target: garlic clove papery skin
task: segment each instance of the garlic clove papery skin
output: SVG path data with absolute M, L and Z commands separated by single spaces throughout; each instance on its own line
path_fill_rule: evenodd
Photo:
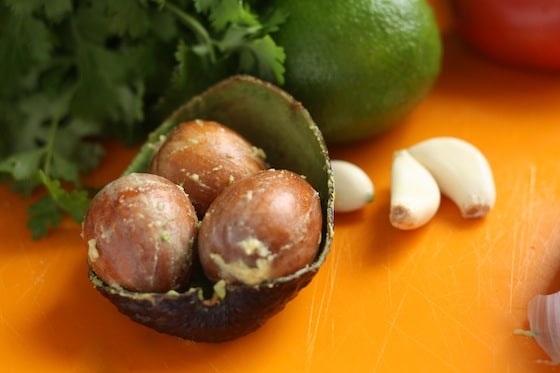
M 332 160 L 331 165 L 333 173 L 335 189 L 335 195 L 334 206 L 335 212 L 350 212 L 358 210 L 373 201 L 375 192 L 373 183 L 365 171 L 356 165 L 350 162 L 341 160 Z
M 440 205 L 441 193 L 435 180 L 431 174 L 416 160 L 405 150 L 399 150 L 394 153 L 391 174 L 391 189 L 390 210 L 389 219 L 391 224 L 396 228 L 406 230 L 415 229 L 424 225 L 431 220 L 437 211 Z
M 560 363 L 560 292 L 547 295 L 538 295 L 532 298 L 528 306 L 528 318 L 531 331 L 540 347 L 545 351 L 550 358 L 552 363 L 556 364 Z
M 478 148 L 466 141 L 455 137 L 435 137 L 416 144 L 408 148 L 409 153 L 425 167 L 435 178 L 442 193 L 453 201 L 459 208 L 464 218 L 478 218 L 486 216 L 495 204 L 496 194 L 494 179 L 491 168 L 487 160 Z

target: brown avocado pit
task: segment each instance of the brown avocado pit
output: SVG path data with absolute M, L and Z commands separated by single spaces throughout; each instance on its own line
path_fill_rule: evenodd
M 168 132 L 182 122 L 198 119 L 212 120 L 228 126 L 265 151 L 270 167 L 289 170 L 304 176 L 319 194 L 323 219 L 321 242 L 317 256 L 311 264 L 289 275 L 256 285 L 226 284 L 222 281 L 214 284 L 207 279 L 200 268 L 195 265 L 191 278 L 185 289 L 163 293 L 145 293 L 129 291 L 105 284 L 90 267 L 89 276 L 95 288 L 112 302 L 121 312 L 137 322 L 161 332 L 197 342 L 222 342 L 234 339 L 255 331 L 271 317 L 277 313 L 309 283 L 324 262 L 331 246 L 334 222 L 334 183 L 328 154 L 322 135 L 303 106 L 289 95 L 277 87 L 249 76 L 239 75 L 227 79 L 213 86 L 178 109 L 153 132 L 124 173 L 146 172 L 153 154 Z

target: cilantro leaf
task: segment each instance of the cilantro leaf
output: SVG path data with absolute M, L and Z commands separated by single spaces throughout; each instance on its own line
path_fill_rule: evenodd
M 30 151 L 14 154 L 0 161 L 0 173 L 8 173 L 13 179 L 17 181 L 29 179 L 33 179 L 37 177 L 37 171 L 40 167 L 45 155 L 44 149 L 35 149 Z
M 57 132 L 52 147 L 59 154 L 67 158 L 79 161 L 80 171 L 84 172 L 92 170 L 99 162 L 104 153 L 103 146 L 97 141 L 92 141 L 103 132 L 103 125 L 99 122 L 82 118 L 74 118 L 63 123 L 57 128 Z
M 69 14 L 73 9 L 73 5 L 71 0 L 51 0 L 45 1 L 40 3 L 44 3 L 44 9 L 46 18 L 55 22 L 59 21 Z
M 60 102 L 55 98 L 47 96 L 46 94 L 37 93 L 19 100 L 19 107 L 16 107 L 25 119 L 23 126 L 16 123 L 13 129 L 12 148 L 16 151 L 26 151 L 33 148 L 40 147 L 48 141 L 51 118 L 56 117 L 56 112 Z
M 247 42 L 241 50 L 240 55 L 240 62 L 239 69 L 246 72 L 257 71 L 260 76 L 269 81 L 276 81 L 280 84 L 284 84 L 284 77 L 285 67 L 284 69 L 285 54 L 283 48 L 277 45 L 269 35 L 264 36 L 264 37 Z
M 195 1 L 198 5 L 199 9 L 204 12 L 209 12 L 210 21 L 213 27 L 217 31 L 223 31 L 228 25 L 233 24 L 252 26 L 260 25 L 258 18 L 243 1 L 233 0 L 207 1 Z
M 56 152 L 53 152 L 51 162 L 49 170 L 51 176 L 60 180 L 70 181 L 77 185 L 80 185 L 80 176 L 79 169 L 78 165 L 71 160 L 67 158 L 62 156 Z M 46 175 L 41 171 L 41 180 L 45 183 Z
M 62 188 L 60 181 L 51 179 L 42 172 L 41 171 L 39 177 L 48 190 L 52 199 L 60 209 L 70 214 L 73 220 L 80 223 L 83 219 L 90 203 L 90 199 L 87 191 L 80 189 L 75 189 L 68 191 Z
M 76 36 L 75 52 L 76 64 L 78 75 L 75 91 L 70 108 L 73 116 L 86 118 L 90 118 L 94 120 L 103 120 L 117 114 L 112 114 L 118 111 L 118 102 L 117 85 L 114 79 L 116 74 L 114 69 L 119 69 L 118 57 L 114 52 L 108 51 L 97 45 L 88 42 Z
M 58 227 L 63 215 L 62 211 L 54 200 L 50 195 L 46 195 L 26 209 L 29 216 L 27 223 L 27 227 L 31 230 L 32 238 L 36 240 L 47 235 L 50 229 Z
M 176 86 L 180 87 L 186 85 L 188 81 L 188 75 L 189 67 L 191 64 L 190 60 L 192 59 L 192 50 L 187 45 L 185 41 L 182 39 L 179 41 L 174 54 L 177 64 L 173 76 L 173 81 Z
M 16 16 L 24 16 L 29 15 L 36 10 L 42 6 L 43 1 L 39 0 L 4 0 L 4 2 Z
M 218 2 L 215 0 L 195 0 L 193 1 L 196 11 L 200 13 L 206 13 L 210 11 L 210 9 Z
M 90 203 L 90 199 L 87 191 L 80 189 L 75 189 L 68 191 L 62 188 L 60 181 L 49 178 L 43 172 L 39 172 L 39 177 L 47 189 L 49 193 L 34 203 L 30 205 L 27 211 L 29 217 L 27 225 L 31 231 L 33 240 L 46 236 L 50 230 L 57 227 L 65 214 L 69 214 L 72 219 L 77 222 L 82 222 Z
M 7 17 L 0 13 L 0 54 L 2 57 L 0 60 L 0 79 L 2 83 L 0 86 L 0 97 L 13 97 L 15 93 L 20 91 L 21 80 L 34 65 L 46 63 L 51 57 L 53 46 L 49 31 L 44 22 L 31 16 L 11 16 Z
M 70 12 L 73 7 L 71 0 L 51 0 L 47 1 L 41 0 L 3 0 L 4 2 L 13 13 L 18 16 L 28 16 L 44 7 L 45 16 L 50 20 L 55 21 L 59 20 Z
M 143 6 L 141 1 L 135 0 L 110 0 L 106 2 L 108 13 L 110 18 L 110 22 L 109 26 L 111 31 L 120 36 L 129 36 L 133 38 L 139 37 L 150 31 L 150 16 L 149 9 L 145 6 Z

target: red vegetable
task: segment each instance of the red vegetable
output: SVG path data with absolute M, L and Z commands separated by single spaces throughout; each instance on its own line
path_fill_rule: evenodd
M 556 0 L 453 0 L 456 17 L 456 24 L 459 34 L 474 48 L 483 54 L 497 61 L 511 65 L 542 70 L 560 70 L 560 1 Z

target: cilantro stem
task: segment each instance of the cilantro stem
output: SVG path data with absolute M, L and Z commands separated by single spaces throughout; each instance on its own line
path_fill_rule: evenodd
M 61 119 L 64 114 L 65 109 L 73 96 L 75 91 L 75 87 L 70 89 L 65 93 L 61 95 L 59 100 L 53 112 L 46 144 L 45 145 L 45 158 L 43 166 L 43 170 L 45 174 L 50 177 L 50 173 L 52 161 L 54 155 L 56 138 Z
M 60 121 L 60 110 L 56 110 L 51 122 L 48 135 L 47 142 L 45 145 L 45 154 L 44 167 L 43 167 L 45 175 L 50 175 L 50 171 L 54 150 L 54 144 L 56 140 L 56 136 L 58 129 Z
M 214 50 L 213 41 L 205 27 L 197 20 L 174 4 L 169 2 L 165 2 L 165 6 L 168 10 L 174 14 L 196 35 L 199 40 L 208 46 L 209 56 L 211 63 L 216 63 L 216 56 Z

